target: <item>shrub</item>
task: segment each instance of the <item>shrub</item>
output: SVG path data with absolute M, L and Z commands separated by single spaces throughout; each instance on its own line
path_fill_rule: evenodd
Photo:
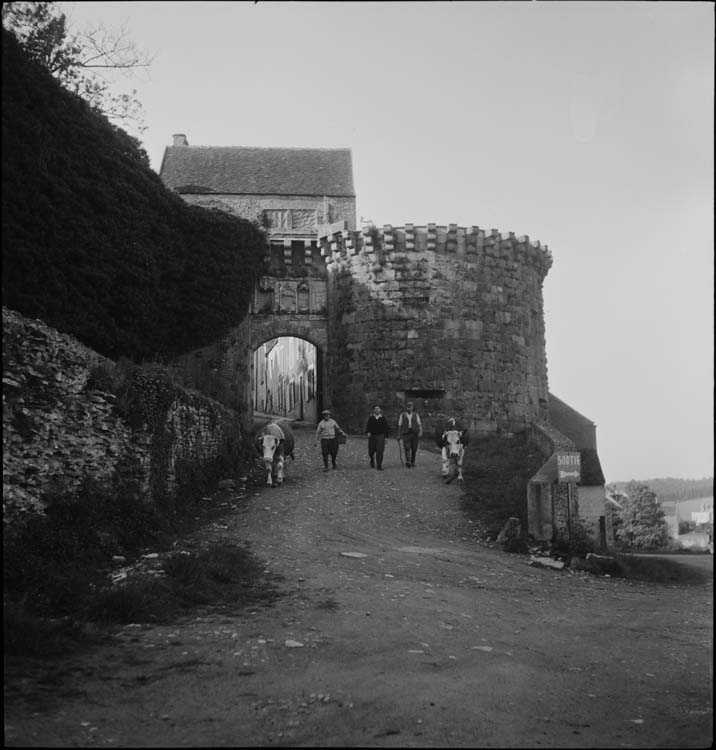
M 572 522 L 571 536 L 561 535 L 557 536 L 553 541 L 552 546 L 552 551 L 558 555 L 568 558 L 575 556 L 584 556 L 588 553 L 599 553 L 599 545 L 589 534 L 587 529 L 580 519 L 574 518 Z
M 500 436 L 472 439 L 464 459 L 465 495 L 462 504 L 465 512 L 481 529 L 483 533 L 496 539 L 509 517 L 519 517 L 523 529 L 527 529 L 526 504 L 526 494 L 528 481 L 544 463 L 544 458 L 538 448 L 530 442 L 525 434 L 509 438 Z
M 138 495 L 129 484 L 115 488 L 87 479 L 77 492 L 43 496 L 46 507 L 45 515 L 35 515 L 4 530 L 3 560 L 5 590 L 11 598 L 26 596 L 26 605 L 31 611 L 49 616 L 71 613 L 103 578 L 102 570 L 111 562 L 111 555 L 138 548 L 159 538 L 162 522 L 154 511 L 140 502 Z
M 30 656 L 40 657 L 63 654 L 80 642 L 87 640 L 87 634 L 78 622 L 69 618 L 51 619 L 38 618 L 28 609 L 25 600 L 15 601 L 5 600 L 3 611 L 3 624 L 4 654 L 9 657 Z
M 105 623 L 150 622 L 166 622 L 179 612 L 200 605 L 240 605 L 259 602 L 270 602 L 276 594 L 273 584 L 267 580 L 261 566 L 245 549 L 228 544 L 215 544 L 196 554 L 176 553 L 167 558 L 163 565 L 165 577 L 144 576 L 133 581 L 99 591 L 89 598 L 82 614 L 90 620 Z
M 187 204 L 151 170 L 135 141 L 63 86 L 27 56 L 13 35 L 3 28 L 3 136 L 2 153 L 3 183 L 2 262 L 4 304 L 74 336 L 103 355 L 115 359 L 123 355 L 138 360 L 175 356 L 218 340 L 244 318 L 266 247 L 266 231 L 252 220 Z
M 616 554 L 616 561 L 621 571 L 621 576 L 629 579 L 668 584 L 699 584 L 711 582 L 712 578 L 706 571 L 700 570 L 684 564 L 676 560 L 666 559 L 656 556 L 636 556 L 628 554 Z
M 128 583 L 104 588 L 87 599 L 82 608 L 82 615 L 89 620 L 105 624 L 125 624 L 135 622 L 166 622 L 178 608 L 172 597 L 172 589 L 164 580 L 146 577 Z

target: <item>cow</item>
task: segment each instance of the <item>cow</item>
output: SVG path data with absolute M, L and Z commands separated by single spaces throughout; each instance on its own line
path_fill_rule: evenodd
M 441 433 L 436 431 L 436 441 L 441 450 L 442 468 L 442 475 L 448 484 L 457 476 L 458 480 L 463 481 L 462 469 L 465 449 L 469 442 L 468 429 L 463 430 L 457 429 L 455 418 L 450 418 L 447 422 L 444 429 Z
M 260 429 L 256 436 L 256 446 L 259 453 L 262 457 L 267 474 L 267 486 L 274 486 L 281 485 L 284 480 L 285 458 L 289 455 L 294 461 L 294 438 L 290 424 L 287 420 L 269 422 Z

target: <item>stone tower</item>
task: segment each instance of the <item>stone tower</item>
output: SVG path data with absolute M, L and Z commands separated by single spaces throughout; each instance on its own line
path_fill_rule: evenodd
M 547 420 L 548 389 L 542 285 L 553 260 L 547 248 L 522 236 L 474 227 L 435 226 L 376 227 L 366 223 L 361 231 L 346 230 L 318 239 L 326 263 L 328 306 L 328 360 L 327 367 L 329 400 L 348 428 L 360 432 L 371 406 L 377 402 L 388 412 L 397 413 L 406 399 L 415 400 L 428 430 L 448 416 L 456 416 L 476 434 L 519 432 L 534 422 Z

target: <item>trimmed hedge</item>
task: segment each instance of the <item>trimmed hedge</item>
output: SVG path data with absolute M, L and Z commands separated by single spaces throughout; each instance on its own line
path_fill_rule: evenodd
M 217 341 L 246 316 L 255 278 L 260 270 L 266 242 L 266 232 L 258 223 L 219 211 L 187 205 L 178 195 L 168 190 L 149 166 L 145 152 L 131 136 L 108 121 L 26 56 L 13 35 L 3 28 L 2 143 L 2 186 L 3 300 L 8 307 L 72 335 L 107 357 L 146 360 L 171 357 Z

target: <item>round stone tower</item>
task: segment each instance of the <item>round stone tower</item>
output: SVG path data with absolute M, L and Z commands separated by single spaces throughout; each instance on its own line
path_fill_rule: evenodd
M 368 223 L 359 231 L 342 231 L 321 240 L 321 252 L 327 263 L 328 353 L 326 395 L 343 426 L 361 434 L 372 405 L 377 403 L 395 420 L 406 399 L 415 401 L 428 432 L 450 415 L 477 434 L 522 431 L 532 422 L 546 420 L 548 390 L 542 284 L 553 261 L 547 247 L 522 236 L 474 227 L 435 226 L 376 227 Z

